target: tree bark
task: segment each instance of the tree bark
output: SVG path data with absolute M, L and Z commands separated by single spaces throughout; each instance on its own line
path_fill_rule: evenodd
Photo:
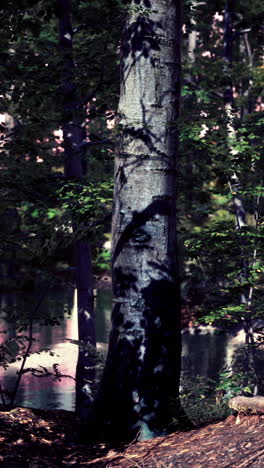
M 197 6 L 197 2 L 198 1 L 194 0 L 192 4 L 191 11 L 192 14 L 191 21 L 192 30 L 189 32 L 188 37 L 188 46 L 187 53 L 188 61 L 189 65 L 193 65 L 195 62 L 195 51 L 197 44 L 197 36 L 196 25 L 196 21 L 193 16 L 194 13 Z
M 136 438 L 143 440 L 169 431 L 179 416 L 179 387 L 181 352 L 180 315 L 180 300 L 176 253 L 176 233 L 177 139 L 176 121 L 178 116 L 180 87 L 181 2 L 170 0 L 141 1 L 143 12 L 138 10 L 138 2 L 132 2 L 128 9 L 121 45 L 121 90 L 118 113 L 119 119 L 118 129 L 113 220 L 113 253 L 112 257 L 113 279 L 113 308 L 109 350 L 95 412 L 104 427 L 104 436 L 109 439 L 123 440 Z
M 71 19 L 71 4 L 69 0 L 58 0 L 59 32 L 59 42 L 63 57 L 64 66 L 61 89 L 63 98 L 63 121 L 62 125 L 64 145 L 64 171 L 67 178 L 81 182 L 84 175 L 83 167 L 86 137 L 84 109 L 79 105 L 75 80 L 75 65 L 73 57 L 73 31 Z M 93 287 L 91 255 L 89 245 L 85 239 L 77 239 L 75 243 L 76 286 L 77 290 L 78 316 L 78 330 L 81 343 L 79 347 L 79 355 L 76 373 L 76 412 L 82 421 L 87 419 L 93 398 L 95 375 L 95 353 L 89 349 L 89 345 L 96 346 Z M 79 228 L 78 222 L 73 216 L 73 233 Z

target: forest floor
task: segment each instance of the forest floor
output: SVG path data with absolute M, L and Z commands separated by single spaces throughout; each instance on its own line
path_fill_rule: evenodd
M 226 420 L 199 428 L 184 432 L 176 432 L 164 437 L 157 438 L 116 449 L 107 447 L 102 444 L 95 447 L 91 447 L 81 444 L 76 444 L 73 440 L 75 436 L 74 431 L 77 425 L 74 413 L 62 410 L 42 410 L 22 408 L 17 408 L 10 411 L 0 411 L 0 466 L 11 468 L 57 468 L 61 467 L 116 468 L 184 468 L 189 466 L 195 468 L 229 468 L 264 467 L 264 416 L 239 416 L 231 415 Z

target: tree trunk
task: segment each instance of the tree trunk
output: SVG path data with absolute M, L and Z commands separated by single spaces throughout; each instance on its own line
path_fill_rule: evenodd
M 64 144 L 65 176 L 82 183 L 86 133 L 84 123 L 85 113 L 78 100 L 77 91 L 75 81 L 75 64 L 73 58 L 73 30 L 71 22 L 71 5 L 69 0 L 58 0 L 59 32 L 59 40 L 64 62 L 62 82 L 63 108 L 64 113 L 62 127 Z M 78 317 L 78 325 L 79 339 L 82 343 L 79 347 L 79 355 L 76 373 L 76 411 L 81 420 L 86 420 L 93 398 L 93 386 L 95 378 L 95 354 L 88 345 L 96 346 L 92 270 L 90 247 L 84 239 L 77 239 L 75 243 L 76 285 L 77 289 Z M 73 231 L 76 232 L 79 227 L 77 220 L 73 218 Z
M 120 440 L 131 439 L 136 436 L 141 440 L 172 430 L 172 425 L 179 416 L 179 387 L 181 352 L 180 315 L 180 300 L 176 253 L 176 211 L 177 137 L 176 121 L 179 107 L 180 81 L 181 5 L 180 1 L 153 0 L 144 2 L 143 14 L 134 2 L 128 10 L 121 46 L 121 90 L 118 114 L 119 118 L 117 152 L 115 167 L 115 183 L 113 225 L 113 297 L 112 328 L 107 359 L 95 410 L 106 438 Z
M 80 240 L 75 241 L 75 258 L 77 273 L 76 281 L 78 314 L 78 335 L 80 342 L 78 359 L 76 371 L 76 399 L 75 410 L 81 421 L 87 421 L 92 403 L 94 398 L 96 373 L 96 345 L 95 324 L 94 307 L 93 284 L 91 254 L 89 245 L 86 241 Z
M 231 154 L 234 154 L 233 143 L 236 137 L 234 125 L 234 106 L 233 85 L 231 75 L 233 56 L 233 21 L 235 4 L 235 0 L 227 0 L 225 8 L 224 21 L 224 50 L 225 72 L 225 81 L 224 102 L 227 121 L 228 144 Z M 242 199 L 235 192 L 239 192 L 240 182 L 237 174 L 234 172 L 230 181 L 230 187 L 233 194 L 234 194 L 233 201 L 236 219 L 236 227 L 238 230 L 242 227 L 246 225 L 246 213 L 244 208 Z
M 195 10 L 197 6 L 197 1 L 195 0 L 192 2 L 191 13 L 192 15 L 190 20 L 192 29 L 189 33 L 188 36 L 188 48 L 187 52 L 188 62 L 189 65 L 194 65 L 195 61 L 195 51 L 197 44 L 197 36 L 196 25 L 196 21 L 193 16 L 195 12 Z

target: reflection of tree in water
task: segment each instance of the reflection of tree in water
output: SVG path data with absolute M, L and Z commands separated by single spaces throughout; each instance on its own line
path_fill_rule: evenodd
M 21 334 L 27 336 L 28 332 L 27 328 L 17 331 L 21 319 L 26 326 L 32 316 L 35 321 L 33 329 L 33 336 L 34 340 L 30 350 L 30 357 L 26 360 L 25 369 L 31 367 L 41 370 L 41 366 L 48 366 L 48 373 L 52 371 L 52 364 L 56 362 L 57 356 L 52 357 L 45 353 L 40 355 L 34 354 L 47 348 L 51 349 L 57 346 L 57 344 L 65 341 L 66 333 L 69 323 L 65 318 L 64 309 L 66 305 L 71 310 L 73 301 L 73 289 L 66 289 L 62 290 L 50 291 L 43 301 L 43 302 L 34 317 L 34 310 L 36 310 L 36 304 L 40 294 L 35 293 L 32 298 L 28 299 L 24 294 L 10 294 L 1 296 L 1 310 L 5 309 L 4 319 L 1 328 L 6 329 L 7 333 L 3 335 L 5 340 L 15 338 Z M 60 406 L 64 407 L 69 403 L 63 402 L 64 398 L 57 382 L 53 381 L 51 377 L 34 377 L 29 370 L 22 375 L 16 400 L 16 404 L 25 404 L 26 401 L 30 407 L 32 399 L 35 407 L 46 407 L 49 400 L 48 394 L 51 388 L 52 392 L 60 394 Z M 1 374 L 1 385 L 6 397 L 15 387 L 18 376 L 16 372 L 20 370 L 21 360 L 19 360 L 9 366 L 6 371 L 0 368 Z M 12 359 L 18 358 L 18 353 L 23 357 L 25 349 L 14 346 L 13 351 Z M 74 392 L 74 382 L 71 386 L 71 396 L 68 398 L 72 401 Z M 56 398 L 53 398 L 52 407 L 56 408 Z M 43 325 L 43 323 L 49 323 L 49 317 L 54 325 Z M 71 401 L 70 408 L 75 407 Z M 64 369 L 61 369 L 61 373 L 64 374 Z M 70 387 L 67 381 L 66 388 Z M 60 319 L 56 324 L 56 318 Z M 8 403 L 8 397 L 5 402 Z M 74 368 L 72 373 L 74 376 Z M 25 344 L 27 347 L 27 340 Z
M 226 347 L 228 342 L 227 334 L 208 333 L 204 334 L 189 334 L 188 332 L 183 335 L 182 375 L 183 380 L 199 375 L 208 378 L 217 379 L 220 372 L 225 364 Z
M 62 380 L 60 384 L 50 377 L 36 377 L 27 375 L 22 377 L 23 381 L 17 397 L 17 404 L 23 406 L 35 408 L 52 409 L 63 409 L 72 410 L 74 409 L 75 395 L 75 384 L 73 379 L 71 385 L 68 380 L 66 381 Z
M 74 288 L 57 288 L 51 291 L 44 300 L 40 308 L 40 321 L 36 325 L 34 331 L 37 333 L 39 342 L 39 350 L 50 347 L 57 342 L 64 341 L 67 329 L 67 321 L 71 315 L 73 310 L 74 294 Z

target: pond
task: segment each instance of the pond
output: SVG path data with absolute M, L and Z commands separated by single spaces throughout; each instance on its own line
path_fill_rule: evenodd
M 16 400 L 17 405 L 35 408 L 75 410 L 75 372 L 78 356 L 78 347 L 72 340 L 78 340 L 77 317 L 77 297 L 76 290 L 71 289 L 67 291 L 61 290 L 51 291 L 41 307 L 44 315 L 47 307 L 53 307 L 57 314 L 63 316 L 59 325 L 47 326 L 34 325 L 33 330 L 34 341 L 31 354 L 26 363 L 26 369 L 34 368 L 50 375 L 42 377 L 33 376 L 30 371 L 23 374 Z M 199 333 L 194 329 L 185 329 L 182 334 L 182 375 L 183 381 L 191 377 L 200 376 L 214 379 L 222 368 L 226 365 L 230 365 L 236 352 L 242 346 L 244 338 L 243 333 L 236 330 L 227 334 L 221 333 L 212 327 L 200 327 Z M 107 289 L 97 290 L 96 301 L 96 321 L 97 347 L 100 352 L 106 353 L 111 319 L 111 291 Z M 5 370 L 0 366 L 0 379 L 2 389 L 11 391 L 14 387 L 21 361 L 15 361 Z M 16 297 L 9 295 L 1 295 L 1 311 L 11 307 L 25 308 L 24 298 Z M 15 330 L 10 323 L 8 325 L 5 312 L 0 315 L 0 331 L 7 330 L 6 334 L 1 333 L 0 338 L 2 342 L 8 338 L 15 337 Z M 63 376 L 60 380 L 54 378 L 54 365 L 58 365 L 57 367 Z M 66 304 L 70 314 L 63 313 Z

